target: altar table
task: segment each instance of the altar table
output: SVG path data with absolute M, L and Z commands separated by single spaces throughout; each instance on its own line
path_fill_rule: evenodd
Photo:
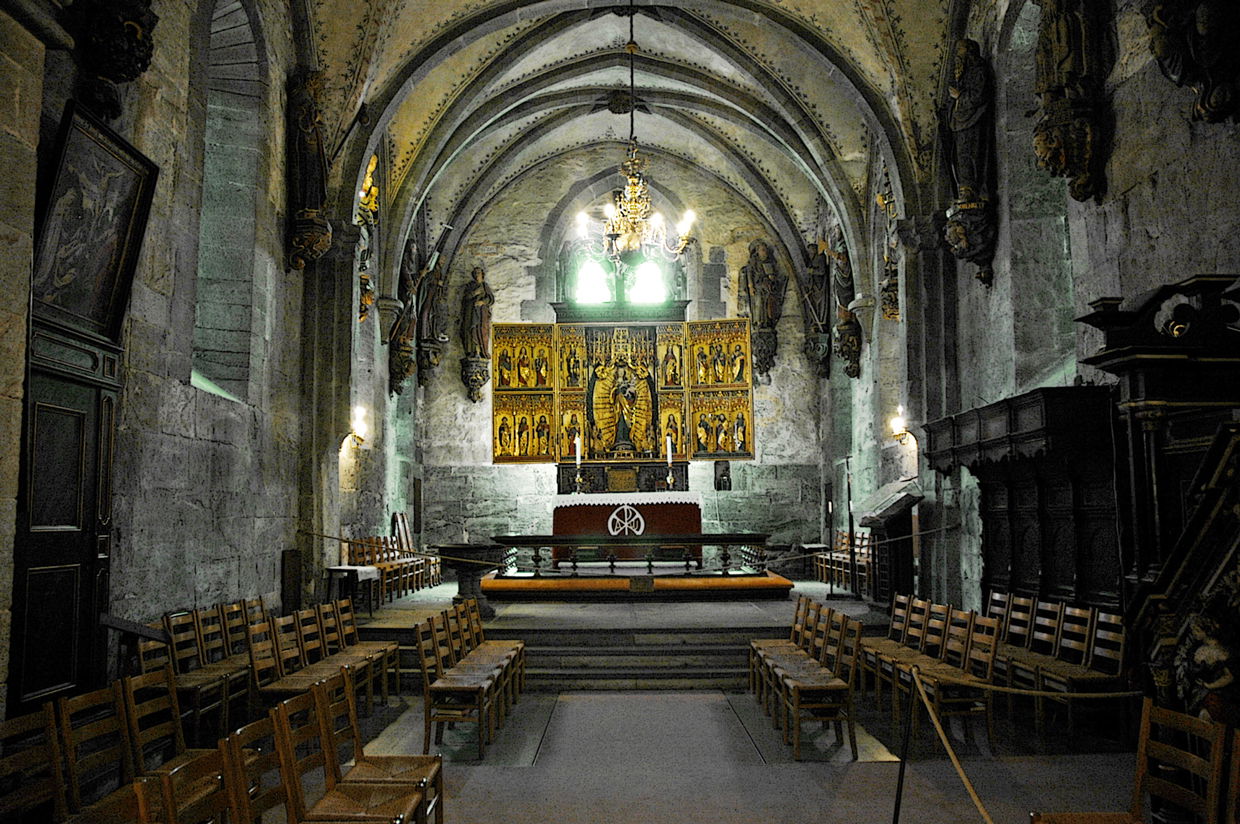
M 701 497 L 694 492 L 659 492 L 579 495 L 557 495 L 554 503 L 551 534 L 558 536 L 638 537 L 649 534 L 681 535 L 701 533 Z M 650 546 L 631 546 L 609 541 L 608 549 L 614 552 L 617 560 L 643 560 Z M 570 558 L 573 548 L 568 546 L 556 546 L 552 548 L 553 566 Z M 699 544 L 684 547 L 701 568 L 702 548 Z

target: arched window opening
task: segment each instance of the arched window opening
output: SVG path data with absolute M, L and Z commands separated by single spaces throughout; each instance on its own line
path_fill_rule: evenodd
M 256 299 L 255 266 L 256 229 L 263 128 L 261 113 L 265 93 L 258 47 L 249 14 L 238 0 L 218 0 L 212 15 L 208 63 L 202 202 L 199 230 L 198 266 L 191 382 L 199 388 L 241 402 L 248 397 L 251 366 L 262 355 L 261 314 L 266 308 Z

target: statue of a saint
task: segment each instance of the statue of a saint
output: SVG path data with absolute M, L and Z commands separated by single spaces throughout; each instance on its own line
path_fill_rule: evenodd
M 712 442 L 712 432 L 710 424 L 705 413 L 702 413 L 696 426 L 696 444 L 698 453 L 706 453 L 711 451 L 710 447 Z
M 713 353 L 711 361 L 713 379 L 715 383 L 728 383 L 728 372 L 727 361 L 722 344 L 713 344 L 712 349 Z
M 680 386 L 680 361 L 675 346 L 669 346 L 664 356 L 662 364 L 662 382 L 664 387 L 676 386 Z
M 513 363 L 510 351 L 506 348 L 501 350 L 498 356 L 498 386 L 505 388 L 509 388 L 513 386 Z
M 535 386 L 541 388 L 549 386 L 549 361 L 545 350 L 541 348 L 537 350 L 533 363 Z
M 961 202 L 972 202 L 989 199 L 990 194 L 988 177 L 992 124 L 990 115 L 993 99 L 992 85 L 989 69 L 982 56 L 979 44 L 975 40 L 961 39 L 956 42 L 953 76 L 948 89 L 952 101 L 948 122 L 952 135 L 952 168 L 956 185 L 956 199 Z
M 521 456 L 530 456 L 531 438 L 530 428 L 527 416 L 521 416 L 519 422 L 517 430 L 517 454 Z
M 779 271 L 770 247 L 764 240 L 758 240 L 751 243 L 749 261 L 741 270 L 742 291 L 746 294 L 748 301 L 748 313 L 755 328 L 774 329 L 782 315 L 783 305 L 787 287 L 787 277 Z
M 435 269 L 423 276 L 419 297 L 418 310 L 418 334 L 420 340 L 444 342 L 448 339 L 444 331 L 443 306 L 447 283 L 446 276 L 441 265 L 436 265 Z
M 501 456 L 510 456 L 515 455 L 512 448 L 512 431 L 507 416 L 501 416 L 500 423 L 497 430 L 498 450 L 497 454 Z
M 527 347 L 521 347 L 518 353 L 516 364 L 516 386 L 521 387 L 529 387 L 533 385 L 533 370 Z
M 1088 99 L 1092 70 L 1090 63 L 1093 57 L 1087 35 L 1087 24 L 1081 8 L 1081 0 L 1034 0 L 1041 7 L 1042 15 L 1035 51 L 1035 92 L 1041 99 L 1044 107 L 1057 99 Z
M 495 301 L 494 293 L 484 281 L 485 273 L 481 266 L 475 266 L 471 273 L 471 281 L 466 285 L 461 301 L 461 319 L 460 334 L 466 357 L 479 358 L 488 358 L 491 333 L 491 323 L 492 307 Z
M 743 350 L 741 344 L 736 344 L 731 360 L 732 383 L 743 383 L 746 379 L 746 358 Z
M 668 413 L 667 420 L 664 430 L 665 438 L 670 438 L 672 454 L 676 454 L 679 450 L 680 444 L 680 432 L 678 423 L 674 414 Z
M 738 412 L 735 419 L 733 434 L 734 448 L 737 453 L 746 452 L 747 436 L 747 428 L 743 413 Z
M 551 446 L 550 441 L 551 428 L 545 415 L 540 415 L 539 420 L 535 428 L 537 451 L 538 455 L 549 455 Z

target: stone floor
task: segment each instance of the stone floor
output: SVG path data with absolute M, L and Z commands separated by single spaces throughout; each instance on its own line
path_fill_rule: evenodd
M 866 697 L 858 707 L 858 760 L 828 731 L 807 724 L 804 761 L 798 763 L 751 695 L 711 691 L 679 692 L 527 692 L 480 762 L 477 757 L 471 725 L 448 731 L 443 744 L 431 746 L 446 756 L 447 821 L 456 824 L 506 823 L 615 824 L 662 822 L 726 824 L 756 821 L 817 824 L 891 822 L 898 771 L 899 732 L 887 711 Z M 1122 810 L 1128 803 L 1134 767 L 1131 745 L 1102 737 L 1108 725 L 1099 723 L 1084 737 L 1035 736 L 1018 704 L 1015 720 L 1002 713 L 993 747 L 981 729 L 957 725 L 951 732 L 966 771 L 996 822 L 1026 822 L 1030 810 Z M 791 613 L 791 602 L 745 604 L 498 604 L 494 628 L 547 627 L 786 626 Z M 929 724 L 923 724 L 909 754 L 902 812 L 904 821 L 981 821 Z M 405 694 L 365 719 L 372 753 L 421 752 L 423 730 L 421 697 Z M 446 584 L 378 610 L 374 621 L 407 623 L 440 609 L 455 588 Z M 863 604 L 841 601 L 835 606 L 864 615 Z M 817 598 L 816 584 L 798 584 L 798 588 Z

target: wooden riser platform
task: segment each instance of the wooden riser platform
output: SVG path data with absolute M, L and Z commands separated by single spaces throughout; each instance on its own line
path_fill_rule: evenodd
M 555 574 L 498 577 L 494 572 L 484 576 L 481 582 L 481 590 L 488 599 L 498 601 L 718 601 L 786 600 L 794 585 L 792 581 L 769 571 L 761 574 L 705 574 L 681 575 L 669 573 L 651 576 L 637 573 L 611 575 L 571 574 L 562 572 Z

